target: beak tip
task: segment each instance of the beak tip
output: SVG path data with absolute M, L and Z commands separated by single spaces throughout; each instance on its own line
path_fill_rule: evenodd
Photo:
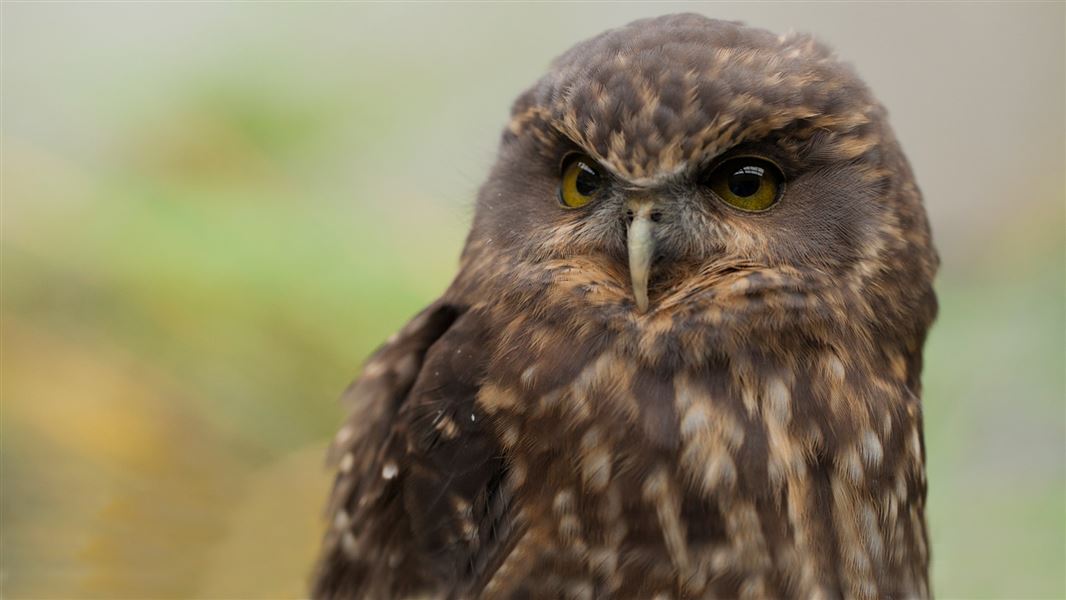
M 646 313 L 648 308 L 648 298 L 636 298 L 636 305 L 639 313 Z

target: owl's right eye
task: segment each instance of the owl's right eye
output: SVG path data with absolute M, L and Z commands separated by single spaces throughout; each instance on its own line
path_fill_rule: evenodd
M 587 157 L 582 155 L 575 155 L 564 163 L 559 192 L 559 201 L 567 208 L 579 208 L 589 203 L 596 195 L 602 187 L 602 179 L 595 163 Z

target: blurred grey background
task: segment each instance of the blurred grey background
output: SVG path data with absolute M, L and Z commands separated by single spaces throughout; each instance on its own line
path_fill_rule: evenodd
M 942 313 L 928 343 L 925 396 L 935 591 L 942 598 L 1066 598 L 1066 349 L 1066 240 L 1064 3 L 581 4 L 7 3 L 0 5 L 2 116 L 3 383 L 2 592 L 3 597 L 301 597 L 321 526 L 320 509 L 328 483 L 320 454 L 341 416 L 335 399 L 371 349 L 444 288 L 453 273 L 477 187 L 488 169 L 512 99 L 543 72 L 551 59 L 582 38 L 644 16 L 689 10 L 771 29 L 813 31 L 853 63 L 885 104 L 926 198 L 943 264 L 938 283 Z

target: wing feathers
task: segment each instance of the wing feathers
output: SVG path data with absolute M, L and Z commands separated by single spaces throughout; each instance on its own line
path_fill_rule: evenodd
M 477 315 L 440 302 L 427 308 L 369 360 L 362 376 L 348 391 L 353 411 L 331 454 L 339 472 L 329 507 L 335 528 L 327 537 L 323 558 L 314 581 L 313 594 L 315 598 L 400 597 L 447 590 L 461 597 L 499 550 L 507 547 L 509 503 L 504 457 L 475 402 L 488 358 L 486 334 Z

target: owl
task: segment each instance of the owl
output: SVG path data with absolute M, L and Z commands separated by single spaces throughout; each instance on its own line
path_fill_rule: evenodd
M 924 339 L 937 311 L 932 282 L 938 263 L 919 189 L 879 103 L 853 71 L 807 34 L 782 35 L 689 13 L 637 21 L 580 43 L 554 61 L 549 72 L 515 100 L 491 173 L 481 188 L 457 276 L 446 292 L 378 349 L 348 393 L 353 411 L 330 450 L 338 472 L 328 505 L 330 526 L 312 582 L 316 598 L 906 598 L 930 596 L 920 372 Z

